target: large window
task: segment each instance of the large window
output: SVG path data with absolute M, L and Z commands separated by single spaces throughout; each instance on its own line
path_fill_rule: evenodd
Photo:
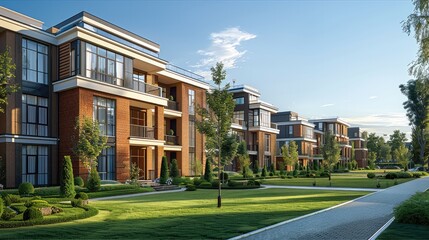
M 265 134 L 264 139 L 265 145 L 264 149 L 266 152 L 270 152 L 270 145 L 271 141 L 270 141 L 271 139 L 269 134 Z
M 261 109 L 260 112 L 260 126 L 265 127 L 271 127 L 271 116 L 270 112 Z
M 49 99 L 30 95 L 22 94 L 22 126 L 21 131 L 23 135 L 42 136 L 48 136 L 48 100 Z
M 124 58 L 123 56 L 94 45 L 86 43 L 86 77 L 121 86 L 125 85 L 124 84 Z
M 98 121 L 99 125 L 100 133 L 103 135 L 111 136 L 115 136 L 115 101 L 113 100 L 100 97 L 94 97 L 93 100 L 93 119 Z
M 35 185 L 48 185 L 48 146 L 24 145 L 22 147 L 22 177 L 21 182 L 29 182 Z
M 143 92 L 147 91 L 146 90 L 145 88 L 146 84 L 146 74 L 144 73 L 138 72 L 134 72 L 133 75 L 133 89 L 136 90 Z
M 116 179 L 115 172 L 115 162 L 116 164 L 115 157 L 115 147 L 111 146 L 110 148 L 104 149 L 98 158 L 98 165 L 97 169 L 102 180 L 114 180 Z
M 189 89 L 188 92 L 188 99 L 189 111 L 189 115 L 195 115 L 195 91 L 191 89 Z
M 22 39 L 22 80 L 44 84 L 48 84 L 48 46 L 26 39 Z
M 313 129 L 310 127 L 304 127 L 305 134 L 304 136 L 305 138 L 309 138 L 312 139 L 313 137 Z
M 244 97 L 237 97 L 239 98 L 234 98 L 235 104 L 238 105 L 244 104 Z

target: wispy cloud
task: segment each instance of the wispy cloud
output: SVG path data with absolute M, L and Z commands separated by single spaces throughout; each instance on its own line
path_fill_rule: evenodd
M 363 129 L 369 132 L 374 132 L 381 136 L 387 137 L 392 134 L 394 130 L 399 130 L 406 133 L 409 140 L 411 135 L 410 128 L 408 119 L 404 113 L 392 113 L 390 114 L 380 114 L 364 116 L 346 118 L 342 118 L 353 126 L 361 127 Z
M 371 96 L 367 99 L 377 99 L 379 97 L 377 96 Z
M 331 103 L 327 103 L 329 104 L 320 105 L 322 106 L 319 106 L 324 108 L 325 107 L 330 107 L 335 105 Z
M 192 67 L 196 68 L 195 72 L 206 77 L 209 76 L 210 78 L 210 73 L 209 68 L 214 65 L 218 62 L 223 62 L 225 69 L 231 69 L 236 67 L 238 62 L 243 56 L 247 51 L 245 50 L 239 50 L 238 48 L 242 42 L 250 40 L 256 38 L 257 35 L 242 31 L 237 27 L 232 28 L 228 28 L 224 30 L 219 32 L 215 32 L 210 34 L 211 45 L 206 49 L 200 50 L 199 49 L 197 53 L 204 57 Z

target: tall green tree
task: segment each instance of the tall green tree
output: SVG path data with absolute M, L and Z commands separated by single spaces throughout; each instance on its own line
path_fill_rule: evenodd
M 196 120 L 197 129 L 206 136 L 206 147 L 208 154 L 211 154 L 217 157 L 218 173 L 218 178 L 220 179 L 220 174 L 223 169 L 222 160 L 227 158 L 222 157 L 223 144 L 228 135 L 229 129 L 230 131 L 231 122 L 235 105 L 232 93 L 227 92 L 230 86 L 230 84 L 222 84 L 226 78 L 226 72 L 223 67 L 223 63 L 217 63 L 211 70 L 212 79 L 216 87 L 206 92 L 206 106 L 198 107 L 198 114 L 201 118 Z M 221 184 L 219 184 L 218 193 L 218 202 L 217 206 L 221 208 Z
M 406 134 L 402 132 L 399 130 L 395 130 L 393 134 L 391 136 L 390 134 L 390 139 L 388 142 L 391 148 L 391 153 L 393 160 L 397 160 L 396 151 L 401 145 L 405 145 L 406 140 L 407 142 Z
M 428 107 L 429 97 L 429 84 L 427 80 L 410 80 L 405 84 L 400 85 L 401 92 L 408 98 L 403 104 L 407 112 L 407 116 L 410 122 L 412 129 L 412 133 L 415 139 L 418 144 L 420 163 L 425 164 L 426 160 L 425 155 L 425 151 L 428 144 L 428 117 L 429 111 Z
M 390 145 L 386 143 L 385 144 L 384 138 L 380 138 L 379 148 L 379 152 L 378 156 L 380 156 L 380 160 L 381 159 L 385 161 L 389 161 L 392 160 L 391 149 Z
M 374 152 L 369 152 L 368 155 L 368 167 L 373 170 L 375 169 L 376 153 Z
M 378 136 L 374 133 L 370 133 L 367 139 L 367 144 L 368 152 L 372 152 L 375 153 L 376 158 L 378 158 L 379 148 L 379 139 L 382 138 Z
M 250 165 L 250 159 L 247 148 L 247 144 L 246 141 L 241 141 L 238 146 L 237 151 L 237 156 L 240 167 L 240 169 L 242 173 L 244 178 L 245 178 L 251 174 L 251 171 L 249 167 Z
M 15 92 L 19 89 L 18 85 L 14 83 L 12 83 L 12 79 L 16 76 L 14 74 L 16 67 L 9 52 L 9 47 L 7 47 L 5 51 L 1 54 L 0 55 L 0 113 L 4 113 L 6 104 L 7 104 L 7 97 L 11 94 Z
M 75 144 L 73 147 L 73 153 L 77 156 L 84 166 L 90 174 L 92 169 L 97 167 L 97 158 L 101 153 L 103 149 L 107 148 L 106 144 L 107 142 L 107 137 L 101 135 L 98 122 L 91 119 L 91 118 L 84 116 L 76 119 L 75 129 L 77 133 L 77 136 L 75 136 Z
M 327 131 L 324 136 L 324 144 L 321 149 L 324 160 L 328 168 L 329 172 L 329 181 L 331 178 L 332 167 L 338 163 L 340 159 L 340 148 L 338 143 L 331 131 Z
M 171 163 L 170 172 L 170 174 L 169 172 L 170 177 L 175 178 L 179 177 L 179 171 L 177 161 L 176 159 L 173 159 Z
M 60 193 L 62 197 L 67 198 L 73 198 L 76 194 L 75 190 L 73 172 L 72 164 L 70 156 L 64 156 L 63 166 L 61 178 L 60 187 Z
M 282 149 L 282 157 L 284 161 L 285 164 L 289 166 L 293 166 L 296 168 L 299 158 L 298 147 L 295 141 L 292 141 L 288 143 L 290 144 L 284 144 L 281 149 Z
M 402 144 L 396 149 L 395 150 L 395 154 L 397 158 L 397 162 L 401 164 L 403 168 L 407 170 L 407 166 L 409 162 L 410 158 L 410 154 L 409 153 L 408 148 L 406 148 L 404 144 Z
M 234 134 L 228 134 L 223 138 L 221 150 L 222 148 L 221 166 L 223 171 L 223 167 L 232 163 L 233 159 L 237 156 L 237 152 L 239 144 L 237 140 L 237 136 Z

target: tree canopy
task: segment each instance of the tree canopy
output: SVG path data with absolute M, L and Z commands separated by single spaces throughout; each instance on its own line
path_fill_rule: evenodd
M 7 47 L 4 53 L 0 54 L 0 113 L 3 113 L 5 111 L 5 107 L 7 104 L 7 99 L 8 95 L 17 91 L 18 89 L 18 85 L 13 83 L 12 84 L 12 80 L 15 76 L 14 73 L 16 68 L 15 64 L 14 64 L 9 52 L 9 47 Z

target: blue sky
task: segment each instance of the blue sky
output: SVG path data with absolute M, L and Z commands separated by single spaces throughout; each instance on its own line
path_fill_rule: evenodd
M 292 110 L 307 118 L 332 117 L 339 116 L 355 125 L 379 134 L 390 134 L 395 129 L 410 132 L 402 103 L 405 99 L 397 87 L 411 78 L 407 72 L 408 65 L 415 57 L 417 46 L 413 38 L 402 32 L 401 23 L 413 10 L 412 1 L 136 1 L 105 1 L 1 1 L 3 6 L 45 22 L 45 28 L 50 27 L 83 10 L 156 42 L 161 45 L 160 57 L 184 68 L 206 75 L 209 68 L 214 62 L 221 60 L 226 63 L 229 82 L 236 79 L 236 84 L 246 84 L 259 88 L 263 100 L 278 106 L 280 110 Z

